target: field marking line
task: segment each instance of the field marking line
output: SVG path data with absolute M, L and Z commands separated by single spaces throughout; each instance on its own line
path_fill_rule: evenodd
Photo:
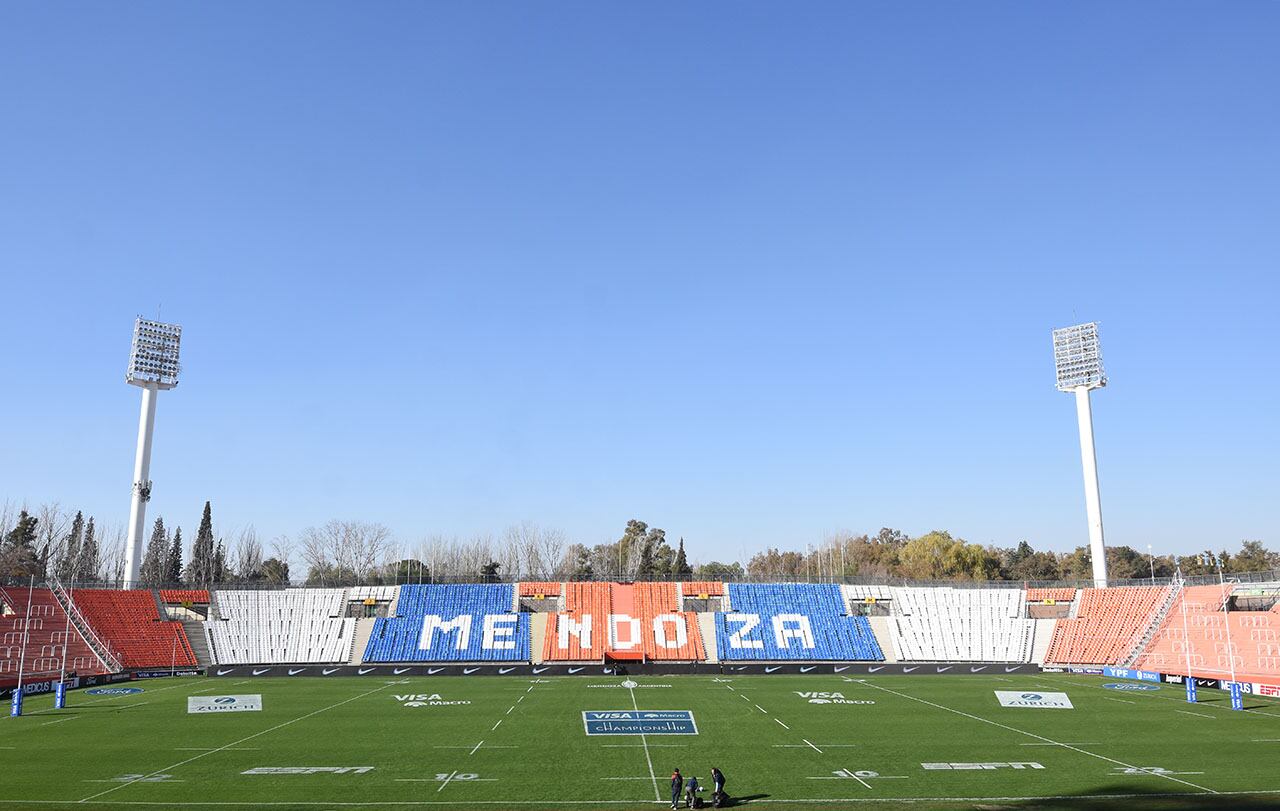
M 651 778 L 644 776 L 638 777 L 603 777 L 598 779 L 605 780 L 648 780 Z
M 1204 718 L 1208 718 L 1216 721 L 1218 717 L 1206 714 L 1183 710 L 1175 710 L 1175 712 Z
M 470 747 L 466 745 L 433 745 L 432 748 L 459 749 L 469 749 Z M 491 744 L 487 747 L 491 749 L 496 748 L 520 748 L 518 745 L 493 745 Z
M 757 704 L 754 704 L 755 707 L 763 713 L 767 715 L 768 711 L 764 709 L 764 708 Z
M 661 801 L 661 795 L 656 775 L 654 771 L 646 735 L 641 734 L 642 745 L 644 750 L 655 794 L 655 801 Z M 634 691 L 635 687 L 627 687 L 633 704 L 633 708 L 638 714 L 639 710 Z
M 469 756 L 474 755 L 476 751 L 480 749 L 484 742 L 482 739 L 469 753 Z
M 516 699 L 517 703 L 517 704 L 522 701 L 525 696 L 526 695 L 522 695 Z
M 1044 742 L 1053 743 L 1050 739 L 991 720 L 974 715 L 923 699 L 893 690 L 868 682 L 861 682 L 864 686 L 885 692 L 939 709 L 1037 739 Z M 1063 745 L 1063 748 L 1128 768 L 1143 771 L 1213 794 L 1218 794 L 1219 792 L 1169 775 L 1143 769 L 1106 756 L 1094 753 L 1069 745 Z
M 807 739 L 802 739 L 803 742 L 816 751 L 820 754 L 823 754 L 822 750 L 820 749 Z
M 495 731 L 502 722 L 502 719 L 499 719 L 491 729 L 491 731 Z
M 65 717 L 56 719 L 51 721 L 47 721 L 40 724 L 42 726 L 50 725 L 52 724 L 61 723 L 65 721 L 73 720 L 79 717 L 78 715 L 70 715 Z
M 212 751 L 214 747 L 175 747 L 173 751 Z M 237 747 L 228 749 L 225 751 L 260 751 L 259 747 Z
M 774 718 L 775 721 L 786 729 L 791 730 L 789 729 L 792 729 L 779 719 L 778 718 Z
M 600 748 L 642 748 L 642 745 L 630 744 L 602 744 Z M 688 744 L 650 744 L 648 748 L 687 748 Z
M 508 715 L 515 709 L 514 705 L 511 707 L 509 707 L 505 714 Z
M 1252 743 L 1253 742 L 1280 742 L 1280 738 L 1273 738 L 1271 739 L 1253 739 Z M 13 748 L 12 746 L 7 748 Z M 5 747 L 0 747 L 1 748 Z
M 156 775 L 171 771 L 203 757 L 223 751 L 228 750 L 237 745 L 330 710 L 344 705 L 386 689 L 389 685 L 384 684 L 369 691 L 314 711 L 245 737 L 224 746 L 196 755 L 167 767 L 145 774 L 140 778 L 127 782 L 77 801 L 83 803 Z
M 985 797 L 909 797 L 891 799 L 862 797 L 848 798 L 771 798 L 766 802 L 786 804 L 826 804 L 839 803 L 884 805 L 888 802 L 893 804 L 942 803 L 1027 802 L 1061 800 L 1104 800 L 1202 797 L 1203 793 L 1190 792 L 1142 793 Z M 143 801 L 118 800 L 102 801 L 100 805 L 155 807 L 205 807 L 214 806 L 259 808 L 278 806 L 297 807 L 301 806 L 344 807 L 394 807 L 457 806 L 457 801 L 434 800 L 379 801 Z M 636 806 L 637 800 L 603 800 L 470 800 L 468 805 L 505 806 L 530 806 L 550 808 L 573 805 L 625 805 Z M 0 798 L 0 804 L 28 806 L 66 804 L 60 800 L 21 800 Z M 1280 789 L 1219 792 L 1218 797 L 1280 795 Z M 399 780 L 416 782 L 420 780 L 404 778 Z M 753 801 L 742 801 L 745 806 Z
M 1056 742 L 1046 743 L 1032 742 L 1034 743 L 1021 743 L 1020 746 L 1068 746 L 1103 745 L 1099 742 L 1077 742 L 1068 744 Z
M 1127 700 L 1109 697 L 1102 697 L 1107 700 L 1120 703 L 1124 703 L 1133 705 L 1137 703 L 1131 700 Z
M 441 792 L 458 773 L 455 769 L 448 777 L 439 787 L 437 790 L 437 793 Z
M 869 790 L 871 789 L 871 786 L 867 783 L 860 777 L 855 774 L 852 776 L 859 782 L 863 785 Z

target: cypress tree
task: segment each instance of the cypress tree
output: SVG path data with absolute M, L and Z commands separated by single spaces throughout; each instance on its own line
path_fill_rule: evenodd
M 99 564 L 98 555 L 98 549 L 95 534 L 94 518 L 90 516 L 85 527 L 84 538 L 76 564 L 76 568 L 73 580 L 93 582 L 99 579 L 98 568 Z
M 182 578 L 182 541 L 181 528 L 177 527 L 174 532 L 172 543 L 168 552 L 165 576 L 165 581 L 174 584 L 180 583 Z
M 84 527 L 84 519 L 81 511 L 77 511 L 72 523 L 72 527 L 66 538 L 63 554 L 58 567 L 58 576 L 64 580 L 70 579 L 74 580 L 78 574 L 78 565 L 83 543 Z
M 212 529 L 211 508 L 210 502 L 206 501 L 201 521 L 193 545 L 191 560 L 188 566 L 186 580 L 189 585 L 206 587 L 212 582 L 215 562 L 215 549 Z
M 162 517 L 158 517 L 155 522 L 150 540 L 147 546 L 140 570 L 139 577 L 140 583 L 153 587 L 159 585 L 164 577 L 169 550 L 169 538 L 164 526 Z
M 688 562 L 684 546 L 683 538 L 681 537 L 679 541 L 678 550 L 671 568 L 671 573 L 675 579 L 686 580 L 690 578 L 692 574 L 692 570 Z

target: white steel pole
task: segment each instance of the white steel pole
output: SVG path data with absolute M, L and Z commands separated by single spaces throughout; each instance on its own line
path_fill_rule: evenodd
M 1107 568 L 1100 500 L 1100 492 L 1094 443 L 1090 396 L 1090 387 L 1077 385 L 1074 389 L 1076 399 L 1087 515 L 1088 519 L 1094 586 L 1100 588 L 1107 586 Z
M 1179 567 L 1177 571 L 1179 584 L 1182 592 L 1179 596 L 1184 634 L 1184 648 L 1186 667 L 1187 688 L 1186 692 L 1188 702 L 1196 703 L 1196 691 L 1194 677 L 1192 673 L 1190 642 L 1187 620 L 1186 595 L 1186 587 Z
M 1234 666 L 1234 651 L 1231 634 L 1229 614 L 1227 604 L 1227 596 L 1221 561 L 1217 561 L 1220 583 L 1222 604 L 1228 647 L 1227 653 L 1228 657 L 1231 680 L 1233 684 L 1236 682 L 1236 674 Z
M 25 662 L 25 654 L 29 639 L 29 631 L 31 615 L 32 598 L 34 582 L 34 575 L 31 575 L 29 582 L 28 600 L 27 605 L 22 638 L 22 647 L 20 653 L 20 659 L 17 685 L 15 689 L 20 694 L 22 690 Z
M 143 388 L 134 471 L 129 530 L 126 547 L 125 570 L 123 588 L 129 588 L 138 581 L 145 527 L 146 504 L 150 497 L 149 470 L 155 418 L 157 387 L 149 385 Z

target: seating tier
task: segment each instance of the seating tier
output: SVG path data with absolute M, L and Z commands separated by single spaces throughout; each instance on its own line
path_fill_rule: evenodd
M 162 668 L 195 666 L 197 662 L 181 622 L 161 620 L 152 591 L 144 590 L 79 589 L 70 595 L 85 619 L 125 668 Z
M 973 589 L 944 587 L 922 588 L 893 588 L 892 613 L 889 623 L 899 661 L 1025 662 L 1030 660 L 1034 621 L 1024 618 L 1024 592 L 1020 589 Z
M 1273 681 L 1280 676 L 1280 618 L 1272 611 L 1232 611 L 1224 614 L 1221 607 L 1233 588 L 1229 584 L 1187 587 L 1182 591 L 1136 666 L 1141 669 L 1187 675 L 1188 659 L 1194 675 L 1230 678 L 1233 669 L 1238 681 L 1260 680 Z
M 514 588 L 509 584 L 471 584 L 467 585 L 408 585 L 400 587 L 395 617 L 377 619 L 363 657 L 366 662 L 452 661 L 530 661 L 529 615 L 513 613 Z
M 847 615 L 840 586 L 823 584 L 743 584 L 729 583 L 727 587 L 730 611 L 716 613 L 717 646 L 721 660 L 789 660 L 882 661 L 884 657 L 867 618 Z
M 1058 619 L 1045 660 L 1047 664 L 1093 664 L 1112 665 L 1121 664 L 1129 655 L 1156 610 L 1168 596 L 1168 587 L 1144 587 L 1089 588 L 1080 591 L 1077 618 Z
M 218 619 L 204 623 L 214 664 L 280 664 L 345 662 L 349 657 L 356 620 L 342 617 L 346 604 L 345 589 L 300 588 L 281 590 L 219 590 L 214 596 Z

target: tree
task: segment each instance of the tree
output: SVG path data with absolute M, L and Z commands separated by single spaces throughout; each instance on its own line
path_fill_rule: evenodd
M 1147 557 L 1128 546 L 1107 546 L 1106 551 L 1108 578 L 1117 580 L 1138 579 L 1148 578 L 1150 574 L 1150 565 Z
M 57 572 L 58 577 L 63 580 L 75 580 L 77 576 L 81 550 L 84 543 L 84 519 L 81 511 L 77 511 L 65 540 L 63 552 L 58 561 Z
M 310 527 L 303 531 L 301 541 L 303 558 L 310 572 L 330 571 L 355 581 L 363 581 L 369 578 L 379 566 L 384 565 L 395 551 L 391 531 L 382 524 L 369 522 L 332 520 L 319 527 Z
M 35 550 L 38 520 L 23 509 L 19 514 L 15 527 L 5 535 L 3 542 L 0 546 L 0 571 L 10 576 L 25 577 L 38 573 L 38 561 Z
M 639 556 L 639 562 L 636 579 L 645 580 L 652 580 L 656 570 L 655 565 L 654 548 L 652 543 L 647 537 L 641 541 Z
M 1273 553 L 1266 549 L 1260 540 L 1244 540 L 1242 544 L 1241 551 L 1234 556 L 1232 571 L 1237 572 L 1257 572 L 1280 568 L 1280 554 Z
M 167 569 L 167 565 L 170 547 L 170 540 L 166 531 L 162 517 L 157 517 L 154 523 L 150 540 L 146 547 L 139 573 L 139 583 L 149 587 L 157 587 L 163 582 Z
M 222 539 L 219 539 L 215 550 L 212 577 L 212 583 L 219 584 L 227 582 L 228 570 L 226 556 L 226 551 Z
M 713 561 L 698 566 L 694 571 L 695 576 L 700 580 L 739 581 L 746 575 L 740 562 L 725 563 Z
M 271 557 L 264 561 L 262 567 L 262 579 L 267 583 L 275 585 L 289 585 L 289 567 L 287 563 L 275 557 Z
M 85 582 L 92 582 L 99 579 L 99 555 L 97 541 L 95 535 L 95 525 L 93 516 L 90 516 L 85 527 L 84 539 L 79 552 L 73 580 Z
M 683 538 L 681 537 L 678 544 L 678 549 L 673 563 L 670 569 L 670 574 L 676 579 L 684 581 L 691 579 L 693 571 L 688 562 L 685 551 Z
M 498 583 L 501 579 L 499 573 L 501 566 L 498 562 L 491 560 L 480 568 L 480 578 L 482 583 Z
M 201 519 L 193 545 L 190 564 L 188 564 L 186 580 L 189 585 L 207 588 L 214 580 L 216 551 L 212 526 L 210 501 L 206 501 Z
M 572 556 L 572 569 L 568 579 L 574 581 L 591 581 L 594 576 L 594 569 L 592 563 L 591 553 L 585 545 L 575 544 L 569 548 L 567 554 Z
M 174 532 L 171 545 L 168 552 L 165 569 L 164 581 L 171 584 L 180 584 L 182 577 L 182 557 L 183 553 L 181 528 L 177 527 Z
M 948 532 L 935 530 L 908 542 L 902 547 L 899 556 L 902 575 L 907 578 L 927 580 L 961 578 L 980 580 L 990 579 L 999 572 L 999 561 L 993 552 L 977 544 L 970 544 L 960 539 L 954 539 Z

